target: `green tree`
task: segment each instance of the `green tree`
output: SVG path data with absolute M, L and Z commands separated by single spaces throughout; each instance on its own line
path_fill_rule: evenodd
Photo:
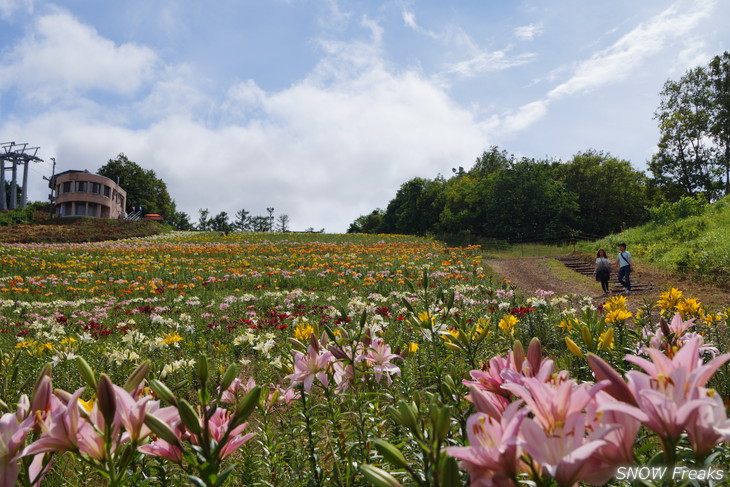
M 233 223 L 234 228 L 240 231 L 245 231 L 250 230 L 250 216 L 249 218 L 250 213 L 244 209 L 242 209 L 237 211 L 235 215 L 235 219 Z
M 444 182 L 443 178 L 439 177 L 434 180 L 429 180 L 422 178 L 414 178 L 403 184 L 389 204 L 383 217 L 383 231 L 390 233 L 397 233 L 421 235 L 434 231 L 439 220 L 439 216 L 443 208 L 443 192 Z
M 11 197 L 12 181 L 4 180 L 5 192 L 5 198 L 6 198 L 5 202 L 6 208 L 10 208 Z M 22 187 L 16 183 L 15 187 L 17 192 L 16 201 L 16 208 L 20 208 L 20 206 L 22 199 Z
M 717 157 L 719 166 L 724 170 L 725 178 L 725 195 L 730 194 L 730 52 L 726 51 L 721 55 L 716 56 L 709 62 L 709 78 L 711 89 L 712 111 L 710 130 L 713 139 L 718 149 Z
M 191 223 L 189 215 L 185 212 L 175 211 L 171 217 L 167 219 L 167 223 L 169 223 L 175 230 L 188 231 L 194 230 L 195 226 Z
M 658 146 L 659 150 L 648 164 L 658 186 L 664 189 L 667 199 L 676 200 L 682 196 L 693 196 L 702 191 L 709 199 L 717 193 L 717 174 L 713 166 L 713 149 L 708 143 L 708 138 L 712 115 L 712 97 L 710 80 L 705 69 L 699 67 L 688 71 L 679 81 L 667 80 L 660 94 L 661 100 L 655 117 L 659 122 L 661 136 Z
M 212 231 L 221 232 L 228 234 L 232 231 L 232 226 L 229 221 L 229 218 L 227 212 L 223 211 L 212 217 L 209 221 L 209 226 Z
M 476 230 L 479 235 L 502 239 L 525 240 L 548 240 L 566 237 L 575 226 L 578 207 L 575 194 L 567 190 L 562 182 L 556 177 L 553 166 L 547 161 L 538 161 L 525 158 L 513 164 L 511 168 L 493 173 L 479 185 L 480 206 L 482 210 L 477 214 Z
M 250 227 L 252 231 L 257 232 L 265 232 L 269 231 L 270 227 L 270 218 L 267 216 L 255 216 L 250 218 Z
M 619 231 L 624 228 L 644 223 L 648 218 L 647 206 L 648 202 L 646 178 L 643 173 L 633 169 L 628 161 L 618 159 L 600 151 L 590 150 L 583 153 L 577 153 L 570 162 L 555 165 L 556 174 L 568 192 L 575 194 L 578 207 L 576 217 L 575 228 L 588 234 L 600 236 Z
M 199 218 L 197 228 L 197 230 L 202 231 L 206 231 L 210 230 L 211 222 L 209 216 L 209 211 L 206 207 L 205 209 L 199 209 Z
M 348 228 L 347 233 L 366 233 L 370 234 L 377 233 L 382 233 L 382 227 L 384 211 L 381 209 L 375 209 L 372 213 L 358 217 Z
M 492 146 L 488 151 L 484 151 L 481 157 L 477 158 L 473 167 L 468 173 L 481 177 L 486 177 L 494 173 L 510 168 L 514 161 L 514 156 L 503 150 L 501 152 L 497 146 Z
M 135 206 L 142 207 L 145 213 L 158 213 L 166 220 L 170 219 L 176 210 L 174 202 L 168 192 L 166 183 L 157 177 L 154 171 L 145 169 L 135 162 L 130 161 L 123 153 L 118 155 L 116 159 L 111 159 L 96 172 L 115 181 L 127 192 L 127 207 Z
M 289 232 L 290 218 L 287 214 L 282 214 L 278 216 L 277 221 L 277 225 L 276 230 L 280 232 Z

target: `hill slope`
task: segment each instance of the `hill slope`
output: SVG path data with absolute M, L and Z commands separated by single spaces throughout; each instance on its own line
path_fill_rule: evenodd
M 682 218 L 672 214 L 682 214 L 683 202 L 667 206 L 665 212 L 656 212 L 653 222 L 608 236 L 601 240 L 580 246 L 581 250 L 588 251 L 598 248 L 604 248 L 611 254 L 619 242 L 626 242 L 631 253 L 642 261 L 650 262 L 662 269 L 687 277 L 698 278 L 703 281 L 724 286 L 730 286 L 730 197 L 726 197 L 713 204 L 691 210 L 695 215 Z
M 166 227 L 153 221 L 138 221 L 112 220 L 93 218 L 83 218 L 70 221 L 66 221 L 62 224 L 52 224 L 47 222 L 36 224 L 22 224 L 7 226 L 0 226 L 0 243 L 72 243 L 91 242 L 148 236 L 157 234 L 166 231 Z

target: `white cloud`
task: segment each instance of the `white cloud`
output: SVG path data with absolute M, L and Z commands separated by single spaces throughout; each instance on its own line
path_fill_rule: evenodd
M 41 144 L 45 154 L 52 154 L 59 162 L 58 170 L 75 169 L 94 170 L 121 152 L 163 178 L 179 208 L 197 219 L 197 208 L 208 207 L 213 214 L 226 210 L 231 215 L 243 207 L 255 214 L 264 214 L 267 205 L 291 216 L 292 229 L 324 228 L 330 231 L 344 231 L 357 216 L 386 205 L 402 182 L 414 176 L 430 177 L 468 163 L 488 145 L 487 135 L 468 110 L 457 106 L 447 93 L 417 71 L 389 69 L 380 55 L 382 28 L 366 17 L 361 23 L 370 30 L 370 39 L 350 42 L 322 41 L 323 57 L 311 74 L 282 90 L 265 92 L 253 79 L 233 84 L 218 104 L 191 84 L 192 74 L 181 68 L 163 74 L 150 88 L 150 94 L 137 102 L 132 111 L 144 114 L 153 123 L 137 129 L 110 120 L 128 115 L 125 109 L 102 115 L 96 108 L 46 112 L 26 122 L 0 122 L 0 133 L 33 133 L 33 143 Z M 30 193 L 32 198 L 45 199 L 46 190 L 38 180 Z M 211 123 L 210 118 L 224 122 Z
M 98 90 L 128 95 L 135 92 L 145 82 L 149 80 L 158 59 L 151 49 L 133 44 L 116 45 L 110 40 L 102 37 L 92 28 L 80 22 L 68 13 L 57 12 L 37 17 L 31 33 L 17 44 L 4 56 L 0 65 L 0 82 L 4 87 L 14 86 L 27 97 L 45 102 L 76 92 Z
M 515 29 L 515 36 L 521 40 L 530 41 L 542 33 L 543 29 L 542 23 L 538 23 L 536 24 L 531 24 L 524 26 L 520 26 Z
M 417 31 L 420 29 L 415 19 L 415 14 L 412 12 L 404 9 L 402 12 L 402 17 L 405 24 L 410 28 Z
M 548 95 L 551 99 L 590 91 L 604 85 L 624 79 L 643 64 L 647 59 L 664 49 L 670 42 L 679 40 L 686 35 L 703 19 L 710 15 L 715 3 L 711 0 L 694 4 L 695 8 L 679 9 L 675 6 L 670 7 L 657 16 L 641 24 L 607 48 L 598 52 L 578 65 L 573 76 L 550 91 Z
M 16 11 L 22 11 L 26 13 L 31 13 L 33 10 L 33 0 L 0 0 L 0 19 L 7 19 L 11 17 Z
M 534 58 L 534 54 L 529 53 L 511 56 L 507 50 L 502 50 L 492 51 L 484 50 L 474 54 L 471 58 L 447 65 L 446 72 L 457 74 L 463 77 L 474 77 L 488 72 L 501 70 L 525 64 L 529 62 Z
M 702 56 L 703 42 L 699 37 L 688 37 L 701 21 L 710 15 L 715 5 L 714 0 L 705 0 L 682 7 L 680 2 L 665 10 L 658 15 L 643 22 L 608 47 L 597 52 L 587 59 L 576 64 L 569 78 L 548 92 L 544 98 L 523 105 L 516 111 L 509 110 L 499 115 L 492 116 L 486 123 L 491 133 L 506 136 L 523 131 L 547 115 L 549 104 L 557 100 L 580 94 L 586 93 L 623 80 L 643 67 L 653 57 L 665 50 L 671 45 L 681 43 L 683 47 L 672 64 L 682 66 L 681 70 L 704 63 L 706 59 L 697 60 Z M 566 69 L 563 65 L 544 78 L 548 81 L 554 79 Z M 464 69 L 468 71 L 469 65 Z

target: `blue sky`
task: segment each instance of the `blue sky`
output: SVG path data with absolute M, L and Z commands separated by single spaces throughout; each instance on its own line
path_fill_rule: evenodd
M 386 205 L 401 184 L 413 176 L 449 175 L 454 166 L 470 167 L 481 152 L 494 145 L 520 156 L 567 158 L 593 147 L 627 160 L 642 171 L 657 146 L 658 130 L 653 116 L 663 84 L 730 48 L 730 2 L 723 0 L 512 1 L 324 0 L 128 0 L 124 2 L 0 0 L 0 140 L 37 144 L 44 162 L 32 166 L 30 199 L 47 199 L 41 175 L 50 176 L 50 157 L 56 157 L 58 169 L 96 169 L 121 152 L 164 179 L 179 208 L 196 220 L 199 207 L 232 215 L 241 208 L 262 216 L 268 206 L 289 215 L 293 229 L 324 228 L 329 232 L 344 231 L 357 216 Z

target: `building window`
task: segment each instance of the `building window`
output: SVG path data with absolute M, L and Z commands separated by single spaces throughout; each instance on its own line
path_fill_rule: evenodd
M 78 216 L 85 216 L 86 214 L 86 205 L 82 203 L 77 203 L 76 208 L 75 215 Z
M 100 194 L 101 192 L 101 184 L 99 183 L 93 183 L 92 181 L 91 186 L 91 192 L 96 194 Z
M 85 181 L 77 181 L 76 184 L 76 192 L 86 192 L 87 190 L 87 182 Z
M 70 181 L 68 182 L 64 182 L 63 185 L 63 191 L 64 193 L 68 193 L 71 192 L 71 183 Z
M 97 205 L 93 203 L 89 203 L 88 205 L 88 209 L 87 216 L 96 217 L 97 215 Z
M 104 191 L 103 195 L 108 198 L 110 197 L 111 189 L 109 186 L 105 185 L 104 187 Z

